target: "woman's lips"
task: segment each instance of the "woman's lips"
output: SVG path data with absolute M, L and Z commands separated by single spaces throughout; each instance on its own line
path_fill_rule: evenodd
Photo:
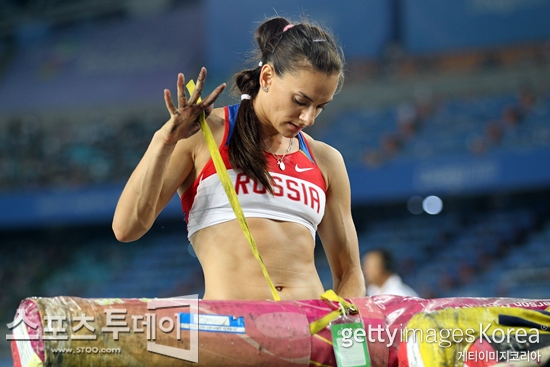
M 288 124 L 293 131 L 297 133 L 300 132 L 303 128 L 296 125 L 290 122 L 288 122 Z

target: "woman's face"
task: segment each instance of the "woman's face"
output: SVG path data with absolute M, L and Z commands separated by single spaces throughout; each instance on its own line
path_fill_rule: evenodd
M 268 86 L 268 91 L 260 90 L 255 105 L 257 115 L 263 127 L 261 131 L 265 137 L 278 133 L 288 138 L 296 136 L 303 129 L 314 124 L 316 118 L 323 109 L 332 99 L 338 85 L 338 74 L 328 75 L 309 68 L 302 68 L 293 73 L 287 73 L 280 77 L 275 74 L 271 65 L 265 65 L 260 78 L 261 87 Z
M 366 284 L 369 285 L 373 284 L 379 286 L 380 286 L 385 282 L 384 275 L 384 269 L 382 256 L 377 252 L 372 252 L 365 255 L 362 262 L 363 271 L 365 276 Z

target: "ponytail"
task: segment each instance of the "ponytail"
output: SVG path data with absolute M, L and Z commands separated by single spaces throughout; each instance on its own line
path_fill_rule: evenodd
M 265 187 L 270 193 L 274 193 L 271 185 L 272 179 L 267 167 L 267 161 L 261 144 L 256 115 L 253 106 L 253 101 L 257 94 L 260 88 L 259 79 L 261 67 L 256 67 L 258 68 L 242 71 L 235 76 L 235 84 L 241 93 L 250 95 L 250 99 L 243 99 L 238 111 L 234 128 L 229 144 L 229 157 L 232 167 L 241 169 L 245 174 Z

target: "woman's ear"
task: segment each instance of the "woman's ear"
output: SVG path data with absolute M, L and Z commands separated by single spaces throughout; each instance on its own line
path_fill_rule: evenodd
M 273 79 L 275 75 L 275 72 L 272 65 L 268 63 L 264 64 L 260 72 L 260 86 L 262 90 L 266 91 L 267 87 L 267 91 L 271 85 Z

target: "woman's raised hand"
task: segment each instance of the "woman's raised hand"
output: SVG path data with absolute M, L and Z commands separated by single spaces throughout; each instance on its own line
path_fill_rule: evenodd
M 201 95 L 206 77 L 206 69 L 203 67 L 200 72 L 197 80 L 197 84 L 191 96 L 187 100 L 184 83 L 184 75 L 180 73 L 177 80 L 178 106 L 174 105 L 170 91 L 167 89 L 164 90 L 164 97 L 167 108 L 171 116 L 167 123 L 162 128 L 166 134 L 164 138 L 165 144 L 170 145 L 176 144 L 179 140 L 187 138 L 197 133 L 200 129 L 199 120 L 200 116 L 204 111 L 207 116 L 212 110 L 214 101 L 216 100 L 226 87 L 225 83 L 221 84 L 210 93 L 210 95 L 200 102 L 198 102 Z

